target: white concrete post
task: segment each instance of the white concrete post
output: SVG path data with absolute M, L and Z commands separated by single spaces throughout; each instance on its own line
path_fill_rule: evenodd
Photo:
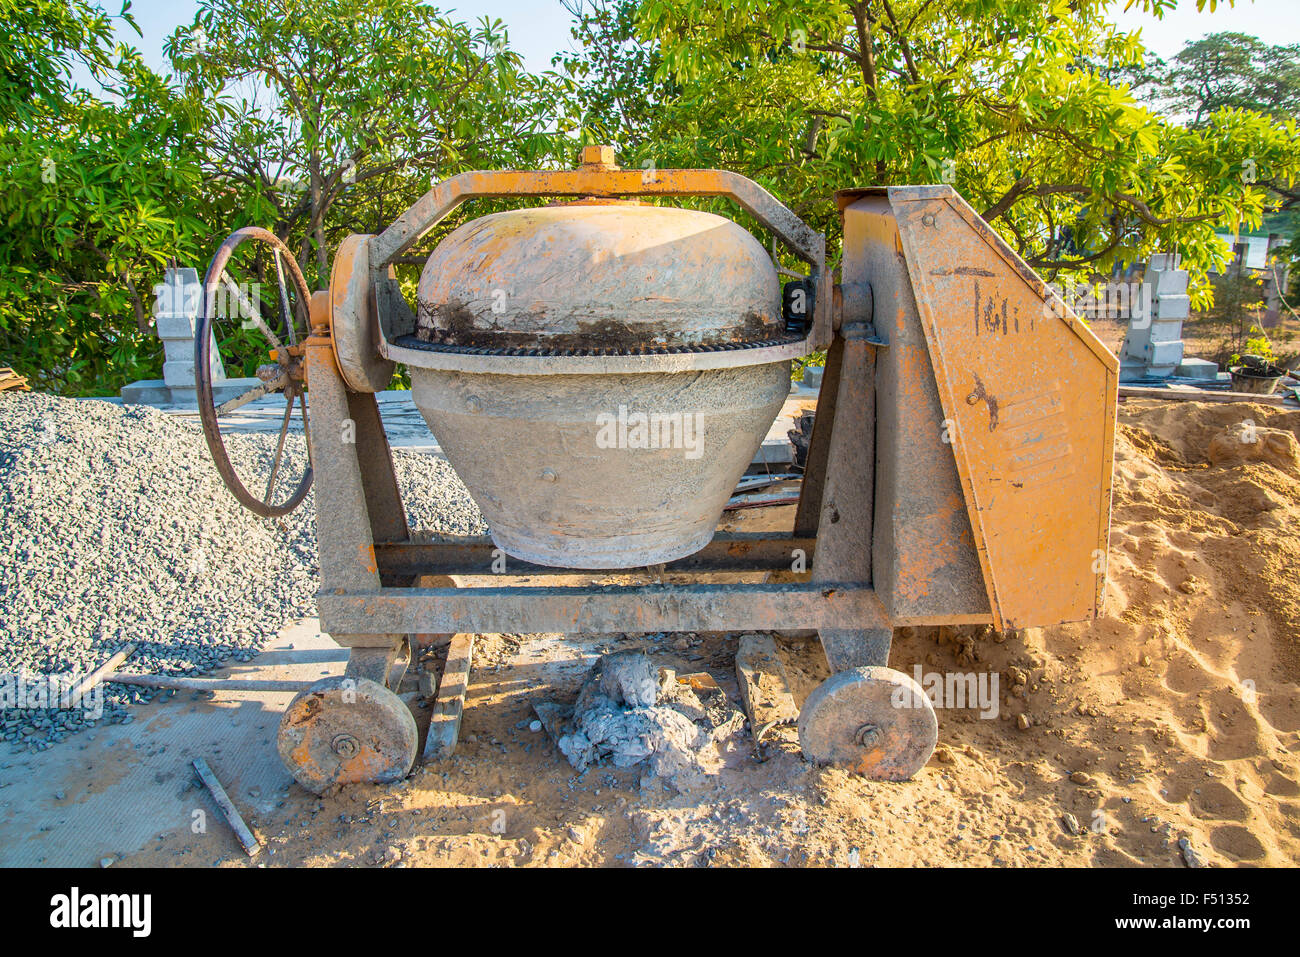
M 171 392 L 174 403 L 195 402 L 195 389 L 194 340 L 201 301 L 202 287 L 196 270 L 191 268 L 167 269 L 163 282 L 154 287 L 155 299 L 154 315 L 156 328 L 164 347 L 163 382 Z M 214 342 L 211 351 L 212 360 L 211 369 L 213 383 L 225 381 L 225 373 Z
M 1189 273 L 1179 268 L 1181 257 L 1176 253 L 1152 255 L 1145 269 L 1142 293 L 1143 302 L 1150 302 L 1150 314 L 1131 319 L 1120 352 L 1122 381 L 1172 377 L 1183 362 L 1184 345 L 1181 338 L 1181 328 L 1190 311 L 1190 300 L 1188 295 Z

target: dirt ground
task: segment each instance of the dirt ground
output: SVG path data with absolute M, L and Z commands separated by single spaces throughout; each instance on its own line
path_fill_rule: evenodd
M 533 702 L 570 696 L 599 651 L 628 646 L 609 639 L 509 635 L 480 638 L 458 755 L 393 787 L 356 786 L 322 799 L 293 786 L 275 811 L 250 821 L 268 848 L 252 865 L 221 826 L 199 836 L 177 831 L 117 865 L 529 866 L 642 864 L 1072 866 L 1296 865 L 1300 860 L 1300 543 L 1300 412 L 1243 404 L 1127 402 L 1121 406 L 1106 615 L 1099 621 L 1000 635 L 978 628 L 906 629 L 897 638 L 891 663 L 895 668 L 998 673 L 1001 696 L 999 718 L 982 720 L 974 710 L 939 710 L 940 745 L 930 763 L 907 784 L 873 783 L 801 760 L 794 728 L 777 729 L 760 755 L 744 748 L 700 791 L 682 794 L 633 770 L 593 769 L 578 777 L 543 734 L 528 730 Z M 637 639 L 680 657 L 684 670 L 707 670 L 738 701 L 734 670 L 735 635 Z M 780 643 L 798 700 L 827 672 L 817 643 L 790 637 Z M 1248 448 L 1238 437 L 1244 429 L 1261 440 Z

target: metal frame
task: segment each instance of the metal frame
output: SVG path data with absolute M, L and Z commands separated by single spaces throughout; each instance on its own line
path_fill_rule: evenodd
M 832 288 L 825 269 L 823 240 L 750 180 L 717 171 L 662 171 L 649 183 L 640 174 L 591 164 L 573 173 L 466 173 L 438 185 L 382 235 L 365 240 L 379 326 L 392 288 L 388 265 L 456 206 L 474 195 L 728 195 L 778 232 L 824 280 L 809 341 L 830 345 L 822 391 L 793 529 L 786 535 L 717 535 L 703 550 L 654 570 L 662 574 L 763 575 L 763 581 L 619 586 L 564 585 L 600 572 L 545 568 L 506 558 L 506 574 L 542 580 L 540 584 L 454 586 L 451 575 L 487 579 L 500 556 L 488 538 L 422 537 L 407 528 L 390 452 L 373 394 L 349 390 L 331 342 L 327 297 L 313 299 L 313 337 L 305 343 L 314 413 L 310 437 L 316 480 L 322 590 L 318 602 L 322 629 L 353 651 L 356 672 L 386 672 L 407 636 L 543 631 L 570 633 L 816 629 L 833 672 L 887 664 L 894 626 L 990 623 L 1009 628 L 1096 617 L 1103 578 L 1087 549 L 1104 538 L 1109 516 L 1114 363 L 1072 315 L 1028 325 L 1033 337 L 959 341 L 971 326 L 965 283 L 983 281 L 1014 309 L 1041 308 L 1046 288 L 949 189 L 915 188 L 842 192 L 838 197 L 846 228 L 842 284 Z M 1061 393 L 1089 412 L 1065 434 L 1085 468 L 1028 474 L 1019 463 L 1043 430 L 1028 432 L 1057 408 L 1041 400 Z M 1060 578 L 1014 593 L 993 573 L 1040 566 Z M 1006 427 L 999 430 L 997 397 L 963 384 L 966 375 L 1016 387 L 1029 369 L 1028 385 L 1005 395 Z M 1054 377 L 1041 386 L 1040 353 L 1061 357 L 1043 368 Z M 790 572 L 797 549 L 809 561 L 804 576 Z M 955 421 L 965 448 L 940 438 Z M 1000 483 L 1007 486 L 995 500 L 980 483 Z M 508 356 L 493 361 L 520 364 L 545 357 Z
M 385 358 L 425 368 L 515 375 L 648 373 L 720 368 L 777 361 L 798 357 L 828 346 L 832 338 L 832 284 L 825 253 L 825 238 L 759 185 L 738 173 L 719 170 L 681 170 L 629 171 L 588 159 L 580 169 L 563 171 L 475 171 L 462 173 L 438 183 L 382 233 L 364 239 L 379 337 L 378 352 Z M 732 199 L 778 237 L 796 255 L 809 265 L 813 289 L 813 321 L 807 337 L 797 342 L 745 350 L 633 356 L 492 356 L 429 352 L 397 346 L 392 340 L 414 329 L 414 317 L 401 295 L 391 271 L 396 260 L 460 205 L 473 198 L 542 197 L 576 196 L 596 199 L 635 196 L 714 196 Z
M 757 184 L 736 173 L 712 170 L 623 171 L 612 165 L 612 156 L 593 147 L 579 170 L 548 172 L 466 172 L 439 183 L 380 235 L 356 239 L 333 294 L 333 308 L 351 302 L 345 333 L 365 339 L 353 326 L 357 297 L 349 288 L 368 279 L 378 351 L 385 358 L 447 363 L 465 371 L 577 373 L 703 368 L 790 358 L 830 345 L 837 365 L 838 394 L 819 423 L 802 496 L 798 533 L 787 536 L 717 536 L 704 550 L 661 569 L 673 575 L 699 573 L 768 574 L 769 582 L 599 587 L 556 586 L 575 572 L 508 561 L 510 574 L 543 578 L 544 586 L 452 588 L 451 575 L 488 576 L 495 554 L 488 539 L 441 538 L 422 542 L 407 530 L 388 445 L 372 394 L 349 390 L 346 380 L 364 382 L 366 369 L 340 366 L 355 349 L 339 350 L 328 335 L 330 302 L 317 300 L 316 335 L 306 343 L 315 419 L 310 440 L 318 477 L 319 537 L 322 587 L 318 602 L 322 629 L 353 650 L 397 648 L 405 635 L 519 631 L 604 632 L 641 631 L 722 631 L 787 627 L 820 629 L 834 669 L 887 663 L 892 628 L 870 583 L 874 386 L 869 288 L 843 303 L 851 318 L 842 339 L 832 328 L 833 288 L 825 260 L 825 239 Z M 462 203 L 472 198 L 527 196 L 687 196 L 727 196 L 755 217 L 809 265 L 816 293 L 812 327 L 803 341 L 759 350 L 656 356 L 481 357 L 408 352 L 389 341 L 413 319 L 392 277 L 392 263 Z M 802 552 L 811 574 L 791 576 L 797 550 Z M 353 442 L 338 440 L 347 422 Z
M 307 341 L 308 375 L 313 397 L 312 455 L 316 466 L 317 513 L 330 519 L 318 522 L 322 590 L 317 598 L 322 629 L 342 645 L 355 649 L 397 649 L 407 635 L 533 631 L 586 632 L 661 631 L 728 631 L 785 627 L 822 629 L 835 670 L 887 661 L 890 623 L 869 582 L 869 548 L 862 548 L 863 534 L 870 540 L 870 470 L 849 481 L 828 484 L 823 511 L 835 513 L 814 536 L 718 535 L 703 551 L 663 567 L 670 574 L 712 573 L 759 574 L 788 571 L 800 549 L 811 563 L 807 581 L 580 587 L 551 584 L 576 575 L 572 570 L 547 568 L 507 559 L 507 574 L 543 578 L 546 584 L 525 586 L 419 587 L 427 576 L 488 576 L 495 556 L 489 539 L 443 538 L 423 542 L 407 529 L 389 448 L 373 395 L 346 390 L 328 338 L 316 335 Z M 827 443 L 831 465 L 850 477 L 871 453 L 862 433 L 872 412 L 853 397 L 871 393 L 869 346 L 860 341 L 849 349 L 855 357 L 852 373 L 841 377 L 840 406 L 858 408 L 841 416 L 842 427 L 815 433 L 814 442 Z M 819 476 L 812 475 L 808 487 L 819 487 Z

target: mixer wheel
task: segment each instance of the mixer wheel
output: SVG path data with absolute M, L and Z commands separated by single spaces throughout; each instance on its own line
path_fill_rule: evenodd
M 410 710 L 395 694 L 371 679 L 334 676 L 316 682 L 293 699 L 280 722 L 277 749 L 286 768 L 305 789 L 320 794 L 332 786 L 355 783 L 392 783 L 402 779 L 411 771 L 417 751 L 418 731 Z
M 204 278 L 203 293 L 195 334 L 195 375 L 198 410 L 209 450 L 223 482 L 242 505 L 260 516 L 271 518 L 291 513 L 304 499 L 313 481 L 309 449 L 296 450 L 297 440 L 287 441 L 290 431 L 307 433 L 307 389 L 304 344 L 308 330 L 310 289 L 291 252 L 275 234 L 257 227 L 243 227 L 226 238 L 215 255 Z M 257 400 L 278 395 L 283 401 L 282 412 L 268 418 L 280 424 L 274 451 L 236 457 L 245 472 L 241 475 L 227 450 L 222 425 L 249 414 L 238 410 Z M 256 375 L 238 389 L 239 395 L 225 395 L 232 382 L 215 378 L 221 365 L 241 383 L 240 367 L 256 366 Z M 263 273 L 276 278 L 275 296 L 263 303 L 260 281 L 240 282 L 238 276 L 255 278 Z M 243 269 L 237 275 L 232 269 L 236 263 Z
M 908 675 L 886 667 L 872 666 L 847 670 L 830 676 L 807 697 L 798 720 L 799 741 L 805 757 L 817 764 L 836 764 L 875 780 L 906 781 L 928 761 L 937 743 L 937 719 L 932 705 L 922 688 Z

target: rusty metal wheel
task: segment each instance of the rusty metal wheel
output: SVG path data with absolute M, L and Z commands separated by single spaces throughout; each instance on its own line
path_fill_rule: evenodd
M 937 743 L 937 718 L 927 695 L 911 677 L 887 667 L 873 666 L 838 672 L 827 679 L 807 697 L 798 720 L 799 741 L 805 757 L 814 763 L 838 765 L 875 780 L 901 781 L 909 779 L 928 761 Z
M 307 434 L 307 407 L 304 342 L 308 332 L 309 288 L 291 252 L 272 232 L 254 226 L 236 230 L 221 244 L 205 275 L 202 302 L 195 336 L 195 372 L 199 411 L 208 447 L 225 485 L 243 505 L 262 517 L 278 517 L 293 511 L 305 497 L 313 480 L 309 447 L 298 452 L 287 447 L 290 432 Z M 227 447 L 235 413 L 254 401 L 276 394 L 284 396 L 284 410 L 246 410 L 238 416 L 242 429 L 267 432 L 279 428 L 273 455 L 251 454 L 244 461 L 256 460 L 258 475 L 247 483 L 232 463 Z M 217 369 L 234 365 L 242 369 L 254 364 L 257 381 L 227 397 L 220 393 L 230 391 L 228 381 L 218 380 Z M 263 317 L 262 278 L 273 269 L 277 294 L 269 309 L 279 317 L 269 322 Z M 230 267 L 244 242 L 253 241 L 239 256 L 257 280 L 251 283 L 234 279 Z M 269 250 L 269 263 L 261 246 Z
M 393 783 L 405 777 L 414 765 L 419 735 L 412 713 L 394 693 L 371 679 L 336 676 L 322 679 L 293 699 L 283 716 L 279 728 L 277 746 L 282 762 L 300 785 L 316 794 L 335 786 L 356 783 Z

